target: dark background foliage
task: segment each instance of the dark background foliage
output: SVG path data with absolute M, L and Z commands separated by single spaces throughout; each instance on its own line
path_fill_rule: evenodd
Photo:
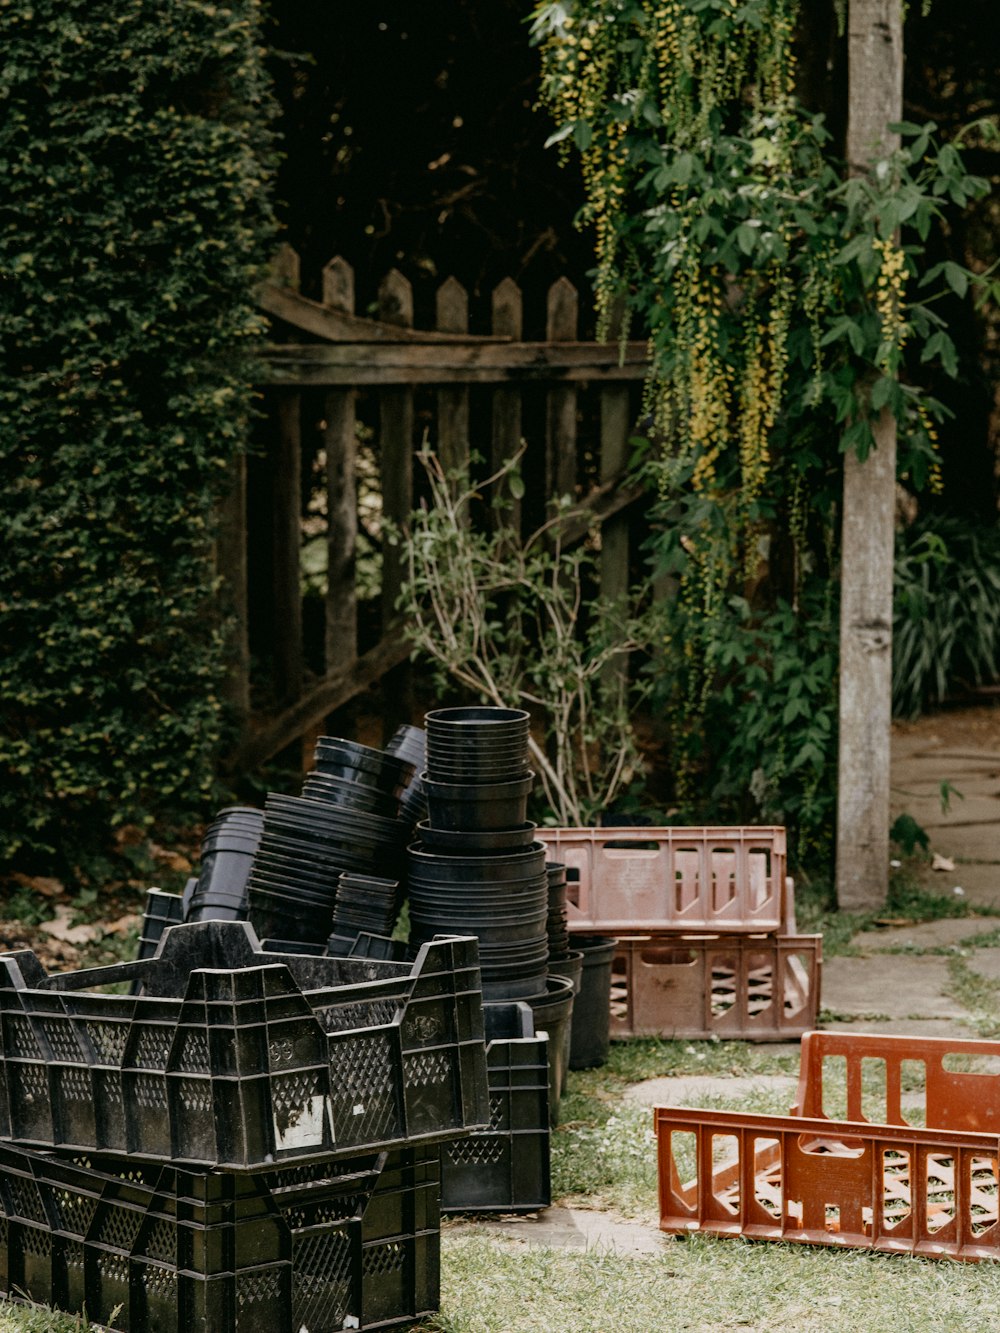
M 261 63 L 256 0 L 216 8 L 169 0 L 11 0 L 0 13 L 0 467 L 0 861 L 70 871 L 77 860 L 106 846 L 112 826 L 181 812 L 206 803 L 223 722 L 219 686 L 224 660 L 210 564 L 211 512 L 243 436 L 250 400 L 245 348 L 260 329 L 252 298 L 253 274 L 274 243 L 267 191 L 268 93 Z
M 0 864 L 65 864 L 106 844 L 112 823 L 207 809 L 224 718 L 218 691 L 223 661 L 208 558 L 212 505 L 244 436 L 252 377 L 242 357 L 256 328 L 251 279 L 275 238 L 265 188 L 271 116 L 257 41 L 268 44 L 283 150 L 274 198 L 285 238 L 302 253 L 307 286 L 335 252 L 355 264 L 362 309 L 387 269 L 397 265 L 415 283 L 419 322 L 426 322 L 437 283 L 454 272 L 480 301 L 508 274 L 537 290 L 565 272 L 583 288 L 592 262 L 592 238 L 572 226 L 582 199 L 578 170 L 542 146 L 550 127 L 537 109 L 538 67 L 519 0 L 447 0 L 418 8 L 395 0 L 355 6 L 319 0 L 238 0 L 219 8 L 169 0 L 9 0 L 0 11 L 0 522 Z M 951 128 L 997 108 L 995 0 L 968 0 L 961 5 L 912 6 L 907 26 L 907 116 Z M 956 414 L 941 430 L 945 495 L 922 504 L 995 520 L 993 389 L 997 376 L 996 330 L 957 297 L 947 315 L 961 355 L 961 382 L 931 386 Z M 801 55 L 806 98 L 843 126 L 843 43 L 823 6 L 807 6 Z M 988 200 L 931 237 L 934 255 L 990 264 L 997 250 L 996 203 Z M 971 168 L 996 177 L 994 154 Z

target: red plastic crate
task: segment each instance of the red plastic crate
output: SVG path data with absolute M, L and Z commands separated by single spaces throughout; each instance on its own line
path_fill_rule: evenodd
M 567 916 L 571 932 L 620 935 L 665 930 L 723 932 L 795 932 L 792 882 L 786 876 L 786 835 L 783 827 L 538 828 L 537 837 L 546 844 L 547 860 L 567 865 Z
M 610 1033 L 612 1037 L 646 1036 L 693 1039 L 717 1037 L 755 1041 L 794 1040 L 815 1026 L 818 1017 L 822 953 L 820 935 L 784 936 L 694 936 L 665 934 L 619 939 L 612 964 Z
M 799 1087 L 793 1114 L 785 1117 L 687 1108 L 656 1108 L 654 1113 L 659 1152 L 660 1226 L 669 1233 L 700 1231 L 716 1235 L 790 1241 L 973 1261 L 1000 1258 L 998 1198 L 1000 1191 L 1000 1074 L 977 1072 L 969 1066 L 984 1056 L 1000 1064 L 1000 1043 L 811 1032 L 803 1041 Z M 846 1119 L 823 1114 L 823 1074 L 835 1059 L 842 1084 L 832 1095 L 846 1106 Z M 861 1074 L 866 1060 L 880 1087 L 878 1121 L 868 1118 Z M 907 1123 L 904 1086 L 922 1082 L 924 1105 L 910 1112 L 913 1119 L 926 1118 L 926 1127 Z M 686 1183 L 678 1158 L 692 1157 L 696 1175 Z

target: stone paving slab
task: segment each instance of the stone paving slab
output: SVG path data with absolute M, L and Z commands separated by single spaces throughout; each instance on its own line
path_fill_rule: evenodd
M 835 957 L 824 961 L 821 988 L 821 1006 L 838 1014 L 851 1017 L 868 1014 L 881 1015 L 889 1019 L 961 1019 L 966 1013 L 959 1004 L 944 993 L 949 985 L 948 959 L 933 956 L 913 958 L 902 955 L 879 955 L 874 959 L 851 957 Z
M 924 824 L 933 851 L 954 858 L 973 863 L 1000 863 L 1000 804 L 998 804 L 997 821 L 968 825 L 933 826 Z M 914 815 L 918 823 L 923 822 Z
M 700 1106 L 708 1099 L 722 1099 L 733 1101 L 748 1099 L 759 1093 L 787 1095 L 790 1105 L 797 1085 L 797 1077 L 782 1075 L 749 1075 L 734 1077 L 712 1076 L 674 1076 L 650 1079 L 628 1087 L 623 1095 L 625 1100 L 651 1106 Z
M 648 1221 L 624 1219 L 607 1212 L 554 1206 L 536 1214 L 470 1219 L 453 1218 L 443 1222 L 443 1229 L 450 1234 L 491 1234 L 499 1238 L 519 1241 L 528 1245 L 581 1250 L 596 1250 L 621 1254 L 659 1254 L 671 1238 L 660 1232 L 655 1218 Z
M 980 917 L 976 918 L 948 918 L 896 927 L 886 927 L 860 932 L 852 938 L 851 944 L 868 952 L 880 953 L 909 946 L 922 949 L 942 948 L 955 948 L 962 940 L 979 935 L 988 935 L 1000 929 L 1000 917 Z
M 986 979 L 993 981 L 1000 981 L 1000 948 L 982 948 L 971 952 L 965 960 L 966 964 L 970 969 Z
M 864 1033 L 879 1035 L 899 1035 L 913 1037 L 957 1038 L 962 1039 L 974 1038 L 978 1035 L 969 1015 L 965 1020 L 955 1019 L 866 1019 L 860 1018 L 855 1021 L 836 1020 L 820 1024 L 823 1031 L 859 1034 Z

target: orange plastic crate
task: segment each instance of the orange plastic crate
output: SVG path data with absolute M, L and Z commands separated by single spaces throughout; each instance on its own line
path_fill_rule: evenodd
M 822 936 L 677 935 L 672 933 L 619 939 L 612 964 L 610 1033 L 612 1037 L 647 1036 L 693 1039 L 714 1037 L 760 1041 L 795 1040 L 816 1025 L 818 1019 Z
M 571 932 L 619 935 L 665 930 L 723 932 L 794 932 L 793 888 L 786 878 L 786 835 L 782 826 L 757 827 L 698 827 L 539 829 L 536 836 L 546 844 L 548 860 L 567 865 L 567 915 Z
M 998 1199 L 1000 1176 L 1000 1072 L 975 1072 L 970 1063 L 988 1057 L 1000 1067 L 1000 1043 L 814 1032 L 803 1038 L 797 1103 L 788 1117 L 686 1108 L 656 1108 L 654 1114 L 659 1153 L 660 1227 L 670 1233 L 700 1231 L 716 1235 L 790 1241 L 973 1261 L 1000 1258 Z M 826 1100 L 846 1107 L 846 1119 L 824 1114 L 823 1070 L 835 1073 L 841 1085 Z M 878 1086 L 878 1107 L 868 1106 L 861 1073 Z M 913 1107 L 903 1089 L 923 1083 L 923 1106 Z M 693 1160 L 695 1175 L 685 1185 L 681 1182 Z M 926 1118 L 926 1126 L 907 1123 L 906 1114 L 915 1120 Z

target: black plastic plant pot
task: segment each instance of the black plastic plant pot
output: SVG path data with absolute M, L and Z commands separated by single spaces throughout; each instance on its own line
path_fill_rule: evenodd
M 445 785 L 468 786 L 478 788 L 516 782 L 525 778 L 532 771 L 527 763 L 489 765 L 484 763 L 466 766 L 458 765 L 448 767 L 434 764 L 428 759 L 426 773 L 430 781 Z
M 572 980 L 550 974 L 546 995 L 529 1001 L 533 1012 L 536 1033 L 547 1032 L 549 1039 L 549 1067 L 550 1123 L 554 1128 L 559 1123 L 559 1102 L 564 1091 L 567 1073 L 570 1067 L 570 1051 L 574 996 Z
M 417 824 L 416 832 L 425 851 L 432 852 L 441 852 L 451 855 L 492 856 L 530 848 L 535 841 L 536 824 L 528 821 L 516 828 L 489 832 L 485 831 L 448 830 L 433 828 L 426 819 Z
M 520 906 L 527 902 L 547 917 L 547 909 L 544 883 L 537 878 L 491 883 L 457 883 L 437 884 L 415 878 L 411 875 L 408 881 L 409 895 L 416 900 L 431 901 L 458 909 L 499 910 L 508 904 Z
M 571 939 L 572 948 L 584 954 L 580 988 L 575 1003 L 575 1019 L 572 1030 L 569 1066 L 573 1071 L 602 1066 L 607 1060 L 610 1044 L 610 995 L 613 959 L 617 940 L 610 937 L 580 936 L 573 935 Z
M 416 912 L 411 909 L 411 924 L 419 928 L 431 929 L 431 933 L 445 933 L 449 930 L 455 930 L 464 935 L 476 935 L 484 945 L 488 945 L 495 941 L 506 943 L 522 941 L 535 941 L 540 937 L 539 924 L 537 919 L 517 917 L 504 920 L 490 920 L 462 919 L 458 921 L 443 920 L 441 916 Z
M 408 826 L 401 820 L 342 808 L 323 800 L 301 797 L 284 797 L 268 794 L 268 821 L 273 815 L 314 829 L 317 836 L 345 834 L 396 842 L 408 834 Z
M 546 993 L 547 976 L 544 968 L 539 975 L 508 980 L 488 981 L 484 978 L 482 984 L 484 1005 L 489 1002 L 524 1000 L 528 1001 Z
M 373 788 L 319 773 L 312 773 L 303 781 L 302 798 L 324 802 L 332 806 L 369 813 L 383 818 L 394 819 L 398 818 L 399 802 L 398 797 L 380 792 Z
M 467 732 L 479 728 L 489 732 L 496 728 L 514 729 L 527 731 L 530 725 L 530 716 L 526 710 L 482 705 L 478 706 L 460 706 L 432 710 L 425 715 L 425 728 L 429 736 L 440 731 L 447 733 L 459 727 Z
M 377 788 L 388 794 L 399 795 L 412 779 L 416 770 L 415 765 L 397 756 L 346 741 L 321 738 L 315 747 L 314 760 L 316 771 Z
M 411 845 L 408 851 L 409 873 L 419 879 L 423 877 L 439 882 L 463 882 L 494 882 L 505 879 L 515 879 L 544 874 L 544 843 L 534 842 L 526 848 L 501 855 L 474 856 L 466 855 L 450 855 L 440 852 L 431 852 L 418 843 Z
M 515 782 L 474 786 L 436 783 L 424 777 L 423 783 L 427 802 L 429 823 L 442 829 L 491 831 L 511 829 L 526 823 L 527 800 L 532 788 L 534 775 L 530 774 L 525 778 Z
M 217 900 L 212 900 L 201 903 L 193 903 L 187 918 L 188 922 L 215 920 L 224 920 L 244 921 L 248 919 L 248 901 L 244 900 L 238 904 L 230 904 Z
M 538 899 L 529 893 L 493 900 L 483 899 L 475 900 L 425 894 L 410 887 L 411 914 L 416 913 L 426 917 L 433 916 L 447 923 L 450 928 L 476 928 L 482 924 L 489 924 L 516 919 L 520 916 L 529 916 L 537 925 L 537 933 L 548 941 L 544 914 L 539 909 Z
M 205 892 L 211 887 L 234 893 L 239 892 L 245 885 L 258 848 L 251 852 L 236 851 L 228 849 L 214 850 L 203 856 L 199 866 L 198 884 L 195 892 Z
M 249 921 L 259 938 L 277 938 L 288 941 L 324 945 L 329 931 L 329 921 L 324 923 L 318 913 L 289 912 L 261 898 L 258 902 L 251 901 Z
M 574 996 L 578 995 L 582 985 L 583 953 L 579 950 L 571 950 L 560 956 L 554 956 L 551 952 L 548 961 L 548 970 L 550 975 L 568 978 L 573 984 Z
M 385 752 L 419 768 L 423 767 L 423 760 L 426 754 L 427 740 L 426 732 L 420 727 L 410 724 L 402 724 L 396 731 L 385 746 Z

